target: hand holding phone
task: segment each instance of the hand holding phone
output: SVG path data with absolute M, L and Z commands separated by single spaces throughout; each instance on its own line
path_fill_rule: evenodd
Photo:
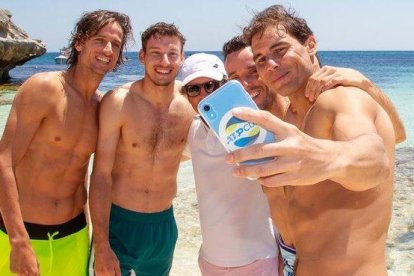
M 274 134 L 259 126 L 253 123 L 241 120 L 233 116 L 232 109 L 238 107 L 248 107 L 254 109 L 259 109 L 252 99 L 239 82 L 234 80 L 228 82 L 199 102 L 198 110 L 203 119 L 213 131 L 224 146 L 229 152 L 255 144 L 275 142 Z M 248 160 L 243 162 L 242 165 L 252 165 L 265 162 L 274 158 L 262 158 L 264 159 Z

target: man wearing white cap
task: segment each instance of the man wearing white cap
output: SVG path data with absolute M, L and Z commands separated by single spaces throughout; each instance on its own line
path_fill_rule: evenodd
M 193 166 L 200 216 L 201 231 L 203 242 L 199 254 L 199 266 L 203 275 L 277 275 L 277 249 L 267 200 L 259 184 L 248 180 L 239 179 L 232 176 L 233 165 L 229 165 L 224 162 L 224 157 L 227 152 L 215 136 L 201 120 L 199 116 L 195 116 L 188 135 L 188 143 Z M 186 59 L 182 67 L 183 91 L 187 96 L 195 111 L 199 101 L 222 85 L 228 79 L 223 63 L 217 56 L 203 53 L 193 55 Z

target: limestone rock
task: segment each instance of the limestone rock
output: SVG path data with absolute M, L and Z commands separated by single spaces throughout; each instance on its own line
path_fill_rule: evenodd
M 26 61 L 42 55 L 46 52 L 46 46 L 39 40 L 35 40 L 30 38 L 25 31 L 16 26 L 11 20 L 12 15 L 7 9 L 0 9 L 0 84 L 10 79 L 9 72 L 12 69 L 16 66 L 24 64 Z

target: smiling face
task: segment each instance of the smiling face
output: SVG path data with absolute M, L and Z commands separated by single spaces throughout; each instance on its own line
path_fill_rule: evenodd
M 288 96 L 299 91 L 303 91 L 310 76 L 315 69 L 314 65 L 316 58 L 316 43 L 313 36 L 310 36 L 303 45 L 297 40 L 284 31 L 283 27 L 276 28 L 276 26 L 267 26 L 262 35 L 258 33 L 253 36 L 252 41 L 253 58 L 258 72 L 260 76 L 268 87 L 282 96 Z
M 77 62 L 80 66 L 84 66 L 96 74 L 104 75 L 115 68 L 122 49 L 122 44 L 123 32 L 121 26 L 116 22 L 112 22 L 103 27 L 94 35 L 82 42 L 76 44 L 75 48 L 78 53 Z
M 145 70 L 145 76 L 149 78 L 156 86 L 166 86 L 173 84 L 178 73 L 180 65 L 183 61 L 182 46 L 178 37 L 174 36 L 162 36 L 151 36 L 146 43 L 145 50 L 141 50 L 139 54 L 140 61 L 144 64 Z
M 274 95 L 259 77 L 256 68 L 253 58 L 253 54 L 249 46 L 239 50 L 231 53 L 227 55 L 225 62 L 225 67 L 228 74 L 229 79 L 237 80 L 242 84 L 244 88 L 249 94 L 253 99 L 260 109 L 269 110 L 274 100 Z

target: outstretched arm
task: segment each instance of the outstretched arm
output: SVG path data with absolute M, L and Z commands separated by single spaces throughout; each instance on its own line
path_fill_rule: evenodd
M 379 135 L 374 124 L 375 115 L 369 107 L 365 114 L 365 108 L 361 105 L 354 110 L 348 111 L 344 107 L 344 112 L 333 118 L 330 122 L 335 129 L 332 139 L 314 138 L 304 133 L 294 126 L 284 122 L 267 112 L 244 109 L 235 110 L 234 114 L 241 119 L 256 123 L 273 132 L 277 138 L 277 142 L 252 146 L 235 152 L 227 156 L 227 162 L 232 163 L 239 163 L 246 160 L 268 157 L 275 157 L 275 160 L 266 163 L 253 166 L 241 166 L 235 169 L 235 176 L 259 178 L 262 185 L 273 187 L 291 185 L 311 185 L 328 179 L 338 182 L 348 189 L 357 191 L 371 188 L 382 182 L 390 176 L 390 163 L 389 153 L 392 149 L 392 146 L 385 147 L 384 138 Z M 323 136 L 316 130 L 310 130 L 313 136 Z M 389 145 L 394 138 L 392 131 L 387 140 Z M 321 115 L 316 126 L 320 125 L 321 118 L 327 118 L 326 114 Z M 355 120 L 360 126 L 355 127 Z M 356 95 L 349 95 L 350 98 Z
M 346 86 L 351 86 L 359 88 L 366 92 L 386 111 L 392 122 L 395 134 L 396 143 L 402 143 L 406 138 L 406 134 L 404 126 L 395 107 L 390 100 L 384 93 L 359 71 L 349 68 L 334 67 L 328 66 L 323 66 L 320 70 L 316 71 L 310 78 L 307 85 L 305 94 L 311 102 L 315 100 L 321 92 L 331 89 L 339 85 Z
M 112 92 L 108 92 L 100 105 L 99 116 L 99 133 L 96 153 L 95 154 L 94 166 L 91 177 L 89 200 L 90 211 L 93 228 L 93 239 L 95 250 L 95 263 L 94 267 L 96 275 L 121 275 L 119 262 L 116 256 L 112 250 L 109 243 L 109 217 L 112 200 L 111 198 L 112 192 L 112 170 L 115 158 L 117 144 L 118 144 L 121 127 L 120 111 L 117 107 L 116 95 Z

